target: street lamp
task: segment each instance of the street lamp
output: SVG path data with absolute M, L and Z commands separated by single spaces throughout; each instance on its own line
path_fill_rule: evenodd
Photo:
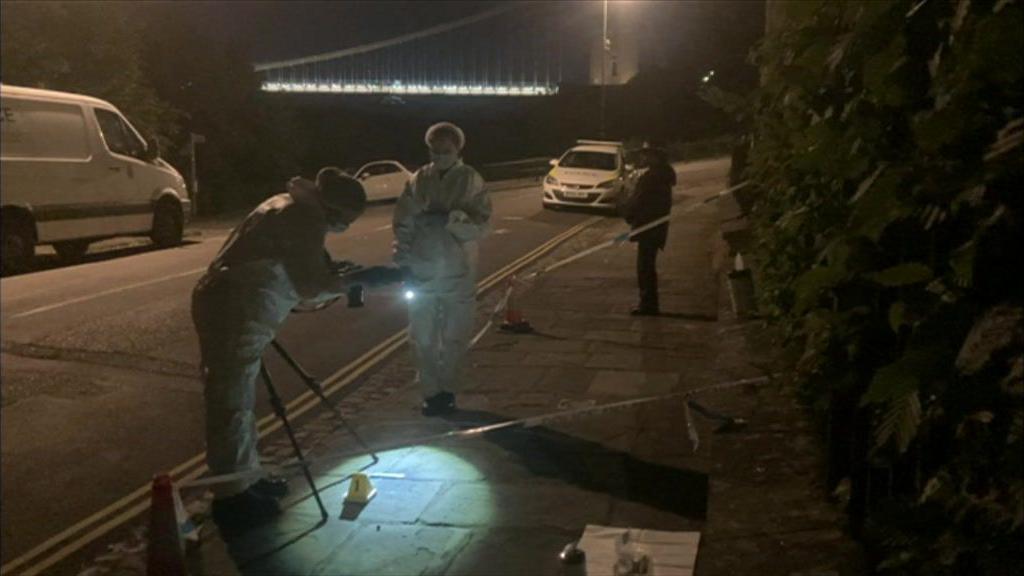
M 199 186 L 197 172 L 196 149 L 197 144 L 205 143 L 205 136 L 194 133 L 190 133 L 189 142 L 190 168 L 190 176 L 192 187 L 192 216 L 198 215 L 199 191 Z
M 606 84 L 606 72 L 607 64 L 606 59 L 610 46 L 610 42 L 608 36 L 608 0 L 603 0 L 603 27 L 601 53 L 602 54 L 601 63 L 601 85 L 600 108 L 600 135 L 603 139 L 606 133 L 605 128 Z

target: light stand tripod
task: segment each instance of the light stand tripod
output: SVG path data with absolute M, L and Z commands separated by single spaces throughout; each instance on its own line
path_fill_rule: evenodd
M 260 373 L 268 392 L 270 402 L 276 416 L 280 419 L 321 513 L 322 521 L 326 521 L 329 517 L 300 446 L 296 438 L 287 415 L 287 410 L 277 391 L 265 362 L 261 362 Z M 319 381 L 305 370 L 276 339 L 271 342 L 274 349 L 297 374 L 309 390 L 317 396 L 322 404 L 328 408 L 365 451 L 369 452 L 373 461 L 361 469 L 365 469 L 378 463 L 379 459 L 376 453 L 372 451 L 334 405 L 328 400 Z M 348 295 L 349 307 L 362 307 L 362 288 L 355 285 Z M 337 300 L 337 298 L 308 310 L 295 310 L 308 312 L 322 310 Z

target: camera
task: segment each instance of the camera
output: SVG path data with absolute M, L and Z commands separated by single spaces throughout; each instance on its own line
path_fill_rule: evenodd
M 348 308 L 359 308 L 364 307 L 364 293 L 362 285 L 353 285 L 348 290 L 347 294 Z

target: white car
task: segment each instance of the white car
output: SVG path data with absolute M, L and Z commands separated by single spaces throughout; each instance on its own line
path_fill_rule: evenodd
M 367 163 L 356 172 L 355 178 L 361 182 L 366 192 L 368 201 L 376 201 L 397 199 L 403 191 L 407 182 L 411 180 L 413 174 L 399 162 L 391 160 L 384 160 Z
M 182 175 L 160 157 L 156 144 L 143 138 L 119 110 L 108 102 L 83 95 L 5 85 L 0 85 L 0 198 L 2 221 L 2 272 L 18 272 L 27 268 L 39 244 L 52 244 L 61 257 L 72 261 L 84 254 L 92 242 L 117 236 L 148 235 L 157 245 L 172 246 L 181 242 L 183 227 L 191 215 L 191 201 Z
M 559 158 L 550 160 L 552 168 L 543 180 L 543 204 L 546 209 L 561 206 L 584 206 L 608 209 L 617 209 L 625 193 L 626 180 L 633 167 L 626 164 L 622 142 L 579 140 L 576 145 Z

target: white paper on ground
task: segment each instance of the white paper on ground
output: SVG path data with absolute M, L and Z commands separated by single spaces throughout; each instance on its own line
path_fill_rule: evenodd
M 587 576 L 612 576 L 617 559 L 616 542 L 628 531 L 630 540 L 646 549 L 653 565 L 653 576 L 693 576 L 701 532 L 679 532 L 621 528 L 593 525 L 587 525 L 577 546 L 585 552 Z

